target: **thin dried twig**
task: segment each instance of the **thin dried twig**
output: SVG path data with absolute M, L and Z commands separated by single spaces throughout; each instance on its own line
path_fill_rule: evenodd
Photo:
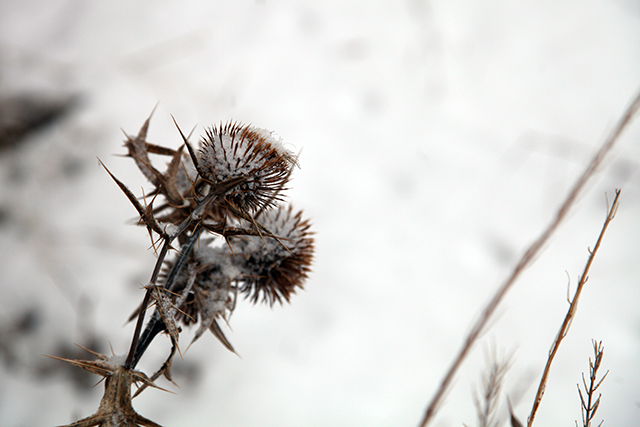
M 525 268 L 529 266 L 546 243 L 564 219 L 569 210 L 575 203 L 580 193 L 602 162 L 640 107 L 640 91 L 628 107 L 610 135 L 603 144 L 572 188 L 549 225 L 525 252 L 509 276 L 498 289 L 494 295 L 484 308 L 464 341 L 462 346 L 440 384 L 434 396 L 431 400 L 420 423 L 420 427 L 425 427 L 434 417 L 446 392 L 449 388 L 455 375 L 473 346 L 477 341 L 500 303 Z
M 587 401 L 586 402 L 578 384 L 578 390 L 581 402 L 581 408 L 583 424 L 583 427 L 590 427 L 593 419 L 599 406 L 601 398 L 601 393 L 595 399 L 595 393 L 605 379 L 609 372 L 608 370 L 598 382 L 597 377 L 597 372 L 602 361 L 604 349 L 601 341 L 597 342 L 593 340 L 595 359 L 593 362 L 589 358 L 590 372 L 590 382 L 588 387 L 583 372 L 582 377 L 583 383 L 587 397 Z M 604 421 L 603 421 L 597 426 L 600 427 Z
M 611 221 L 613 220 L 618 209 L 619 203 L 620 190 L 616 190 L 616 194 L 613 202 L 593 250 L 589 250 L 590 255 L 578 284 L 567 313 L 549 352 L 548 357 L 536 395 L 531 412 L 528 418 L 527 427 L 531 427 L 545 391 L 551 365 L 556 355 L 562 341 L 568 332 L 577 311 L 578 303 L 584 286 L 588 280 L 588 274 L 596 254 L 600 246 L 605 233 Z

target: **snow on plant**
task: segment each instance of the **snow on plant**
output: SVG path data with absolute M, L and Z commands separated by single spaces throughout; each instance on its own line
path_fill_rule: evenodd
M 308 220 L 302 219 L 302 212 L 293 213 L 292 207 L 278 206 L 280 207 L 266 211 L 258 218 L 277 237 L 261 236 L 248 236 L 242 239 L 234 238 L 231 244 L 231 250 L 236 254 L 233 258 L 234 264 L 242 274 L 243 284 L 240 290 L 256 302 L 260 299 L 271 304 L 284 300 L 289 301 L 290 297 L 306 278 L 313 253 L 313 240 L 310 236 Z
M 230 123 L 207 129 L 197 156 L 198 169 L 204 179 L 214 184 L 222 183 L 239 177 L 244 178 L 234 186 L 230 188 L 224 196 L 226 202 L 232 204 L 234 208 L 251 212 L 267 207 L 272 207 L 277 198 L 277 194 L 288 180 L 292 168 L 296 162 L 295 156 L 283 146 L 281 140 L 270 131 L 236 123 Z
M 197 325 L 192 344 L 208 330 L 230 351 L 235 351 L 221 329 L 219 321 L 229 322 L 240 294 L 256 303 L 261 300 L 270 304 L 288 302 L 297 288 L 302 288 L 309 272 L 315 248 L 309 222 L 301 212 L 284 205 L 282 195 L 298 160 L 271 131 L 232 122 L 207 129 L 198 149 L 194 149 L 178 127 L 183 143 L 177 150 L 152 144 L 146 140 L 150 116 L 135 137 L 126 136 L 125 146 L 139 169 L 153 187 L 146 195 L 143 203 L 114 175 L 107 171 L 138 211 L 140 224 L 148 229 L 157 258 L 142 303 L 130 318 L 137 323 L 127 357 L 111 358 L 95 353 L 97 361 L 66 360 L 74 365 L 106 378 L 104 396 L 96 413 L 68 426 L 159 426 L 135 412 L 132 406 L 131 383 L 140 383 L 136 396 L 162 375 L 171 381 L 171 365 L 183 326 Z M 171 340 L 171 349 L 165 361 L 151 377 L 134 369 L 154 338 L 163 331 Z M 151 163 L 150 154 L 170 157 L 166 170 L 161 172 Z M 145 314 L 151 306 L 155 308 L 143 329 Z

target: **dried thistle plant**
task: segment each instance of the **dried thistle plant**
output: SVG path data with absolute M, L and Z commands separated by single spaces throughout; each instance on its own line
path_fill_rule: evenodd
M 68 426 L 159 426 L 134 412 L 131 399 L 148 387 L 156 387 L 153 382 L 162 375 L 171 382 L 172 359 L 179 350 L 179 338 L 183 326 L 197 325 L 192 344 L 208 330 L 230 351 L 235 350 L 222 331 L 219 321 L 228 322 L 240 295 L 255 303 L 261 301 L 270 304 L 288 302 L 297 289 L 302 288 L 311 267 L 314 245 L 309 220 L 304 218 L 302 212 L 284 204 L 282 195 L 298 160 L 271 131 L 233 122 L 208 129 L 195 150 L 176 123 L 183 145 L 176 150 L 147 143 L 149 116 L 136 136 L 126 136 L 125 146 L 139 169 L 152 186 L 141 201 L 103 165 L 109 174 L 137 210 L 140 224 L 147 227 L 157 258 L 141 304 L 131 317 L 137 323 L 127 356 L 110 358 L 96 353 L 97 361 L 60 359 L 106 378 L 104 396 L 96 413 Z M 169 336 L 171 347 L 166 361 L 149 377 L 135 368 L 154 338 L 164 331 Z M 150 161 L 150 154 L 169 157 L 165 171 L 158 170 Z M 146 311 L 153 307 L 152 314 L 143 329 Z M 132 383 L 141 383 L 136 394 L 131 396 Z

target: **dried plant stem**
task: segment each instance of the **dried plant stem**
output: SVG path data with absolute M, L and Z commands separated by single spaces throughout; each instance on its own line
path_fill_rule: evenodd
M 581 402 L 581 408 L 583 423 L 583 427 L 590 427 L 593 419 L 594 418 L 600 403 L 601 396 L 600 393 L 596 399 L 595 393 L 598 389 L 608 374 L 608 370 L 598 382 L 597 377 L 597 373 L 602 361 L 604 349 L 601 342 L 597 342 L 594 340 L 592 341 L 594 350 L 595 358 L 593 363 L 589 357 L 590 373 L 590 382 L 588 387 L 583 372 L 582 379 L 587 397 L 587 402 L 578 384 L 578 389 Z M 598 425 L 601 426 L 603 421 Z
M 130 369 L 134 369 L 142 355 L 156 335 L 164 329 L 164 325 L 159 316 L 157 316 L 155 312 L 141 336 L 142 325 L 146 308 L 150 303 L 153 286 L 149 286 L 145 294 L 138 316 L 130 350 L 124 366 Z M 180 255 L 169 275 L 166 285 L 169 290 L 171 290 L 171 285 L 174 281 L 184 266 L 187 258 L 199 238 L 201 231 L 201 227 L 197 226 L 193 232 L 181 249 Z M 160 269 L 172 240 L 171 236 L 166 236 L 164 244 L 158 257 L 150 282 L 151 285 L 155 285 Z
M 590 252 L 589 257 L 572 299 L 567 313 L 549 352 L 549 354 L 535 398 L 531 412 L 528 418 L 527 427 L 531 427 L 545 391 L 551 365 L 556 355 L 562 341 L 568 332 L 577 311 L 579 299 L 585 284 L 588 280 L 588 274 L 596 254 L 600 246 L 605 233 L 610 223 L 614 218 L 619 205 L 620 190 L 616 190 L 616 194 L 612 205 L 608 212 L 607 217 L 594 248 Z
M 525 252 L 511 273 L 484 308 L 472 328 L 429 404 L 419 426 L 424 427 L 432 420 L 438 409 L 444 395 L 448 389 L 455 375 L 473 346 L 477 341 L 493 314 L 504 297 L 524 269 L 529 265 L 563 220 L 569 210 L 574 204 L 581 191 L 603 161 L 606 155 L 611 149 L 640 107 L 640 93 L 638 93 L 617 124 L 613 131 L 594 156 L 585 170 L 578 179 L 565 199 L 552 221 L 538 238 Z

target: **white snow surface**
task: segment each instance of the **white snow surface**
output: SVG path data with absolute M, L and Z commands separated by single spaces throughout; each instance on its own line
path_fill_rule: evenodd
M 106 355 L 127 353 L 134 326 L 124 322 L 140 303 L 155 260 L 146 229 L 134 226 L 136 211 L 97 161 L 96 156 L 138 196 L 149 188 L 131 159 L 113 155 L 125 153 L 121 129 L 134 135 L 157 103 L 147 136 L 151 143 L 177 148 L 182 142 L 170 115 L 197 139 L 210 124 L 235 120 L 276 131 L 300 157 L 286 196 L 312 220 L 317 246 L 310 280 L 288 305 L 271 308 L 240 300 L 225 334 L 241 357 L 229 352 L 209 333 L 174 362 L 176 386 L 159 379 L 159 385 L 177 394 L 148 389 L 133 402 L 139 413 L 164 426 L 416 426 L 481 307 L 544 228 L 640 86 L 640 8 L 635 0 L 551 1 L 270 1 L 94 2 L 25 0 L 0 2 L 0 95 L 26 90 L 49 94 L 80 94 L 82 103 L 64 120 L 29 137 L 20 148 L 0 153 L 0 331 L 28 307 L 36 310 L 41 321 L 34 333 L 12 340 L 21 362 L 10 366 L 0 359 L 0 427 L 62 425 L 96 411 L 103 385 L 79 393 L 63 373 L 43 377 L 39 368 L 60 342 L 84 344 L 97 335 Z M 470 353 L 432 426 L 476 425 L 472 393 L 481 383 L 485 353 L 513 354 L 498 413 L 505 422 L 507 395 L 521 421 L 525 421 L 551 344 L 567 310 L 567 287 L 573 293 L 616 187 L 622 190 L 620 208 L 596 257 L 573 324 L 557 355 L 535 425 L 572 425 L 581 418 L 577 386 L 592 354 L 592 339 L 604 341 L 603 371 L 609 370 L 596 420 L 611 426 L 640 426 L 640 118 L 635 119 L 553 238 L 508 294 L 479 345 Z M 160 336 L 138 366 L 150 376 L 169 353 L 169 339 Z M 185 350 L 193 327 L 180 338 Z

